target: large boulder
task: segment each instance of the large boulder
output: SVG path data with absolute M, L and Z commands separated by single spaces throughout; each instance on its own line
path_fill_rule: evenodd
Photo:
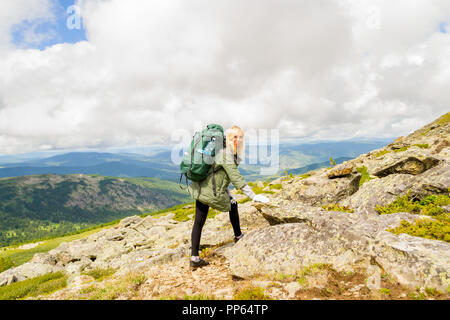
M 448 285 L 449 273 L 443 268 L 450 258 L 450 244 L 444 242 L 412 237 L 398 236 L 385 231 L 386 228 L 398 226 L 402 220 L 413 222 L 424 217 L 407 213 L 367 217 L 357 212 L 351 214 L 347 213 L 322 211 L 317 208 L 309 208 L 301 203 L 279 202 L 277 206 L 259 205 L 259 209 L 272 226 L 250 232 L 234 246 L 223 251 L 230 264 L 230 269 L 233 275 L 244 278 L 268 274 L 294 274 L 304 267 L 318 263 L 325 263 L 340 271 L 353 271 L 364 272 L 375 263 L 405 285 L 413 288 L 417 285 L 425 286 L 429 285 L 441 290 Z M 403 252 L 403 259 L 400 253 L 391 253 L 399 245 L 411 249 Z M 421 274 L 412 282 L 410 269 Z M 401 261 L 401 268 L 395 265 Z
M 343 177 L 330 179 L 326 171 L 320 174 L 314 175 L 305 179 L 295 181 L 287 187 L 280 193 L 282 198 L 289 200 L 300 201 L 308 205 L 315 206 L 320 206 L 337 203 L 341 200 L 351 195 L 357 191 L 359 187 L 359 182 L 361 178 L 361 174 L 357 173 L 348 175 Z
M 383 269 L 387 273 L 394 276 L 398 282 L 407 287 L 413 288 L 420 287 L 426 287 L 435 288 L 442 292 L 446 292 L 450 284 L 450 274 L 449 270 L 450 262 L 450 244 L 446 242 L 415 237 L 405 234 L 396 235 L 382 230 L 377 236 L 374 243 L 372 254 L 375 260 Z

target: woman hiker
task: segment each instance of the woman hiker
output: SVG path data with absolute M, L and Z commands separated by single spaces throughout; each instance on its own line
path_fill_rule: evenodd
M 190 267 L 197 268 L 210 264 L 199 257 L 199 248 L 202 229 L 206 221 L 209 208 L 210 207 L 222 212 L 229 212 L 230 221 L 232 225 L 234 233 L 234 241 L 236 242 L 243 237 L 240 226 L 237 201 L 229 192 L 228 187 L 231 182 L 236 189 L 241 189 L 243 193 L 254 201 L 266 203 L 270 200 L 263 195 L 256 195 L 248 185 L 238 169 L 238 165 L 243 158 L 244 142 L 244 132 L 239 126 L 234 126 L 226 132 L 226 146 L 217 153 L 215 159 L 214 172 L 214 176 L 216 188 L 216 196 L 213 194 L 211 174 L 201 182 L 194 182 L 189 185 L 188 190 L 192 198 L 196 199 L 196 205 L 195 218 L 191 238 L 191 256 Z

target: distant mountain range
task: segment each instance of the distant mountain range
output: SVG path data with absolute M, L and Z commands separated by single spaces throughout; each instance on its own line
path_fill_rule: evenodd
M 30 154 L 20 157 L 0 156 L 0 177 L 11 177 L 40 174 L 98 174 L 104 176 L 127 177 L 152 177 L 175 182 L 180 180 L 179 165 L 171 161 L 172 151 L 170 147 L 161 147 L 148 154 L 128 153 L 84 152 L 72 152 L 45 157 L 45 153 Z M 306 167 L 315 168 L 322 166 L 332 157 L 338 161 L 342 158 L 353 158 L 359 155 L 384 146 L 386 141 L 371 141 L 367 142 L 333 142 L 309 144 L 279 144 L 279 167 L 276 173 L 269 177 L 276 177 L 283 174 L 286 169 L 290 172 L 303 172 Z M 268 177 L 260 173 L 261 167 L 269 167 L 271 164 L 249 164 L 248 149 L 245 161 L 240 164 L 239 168 L 242 174 L 249 180 L 255 180 Z M 17 161 L 23 158 L 28 159 L 24 161 Z

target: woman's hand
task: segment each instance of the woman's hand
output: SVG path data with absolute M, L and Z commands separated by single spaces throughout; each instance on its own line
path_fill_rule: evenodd
M 230 193 L 229 189 L 226 190 L 230 198 L 231 204 L 235 204 L 237 203 L 237 199 Z

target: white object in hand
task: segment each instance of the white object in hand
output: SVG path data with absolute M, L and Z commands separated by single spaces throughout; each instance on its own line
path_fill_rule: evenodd
M 241 189 L 243 193 L 251 199 L 253 200 L 256 195 L 251 189 L 248 185 L 246 185 Z
M 264 203 L 268 203 L 269 201 L 269 199 L 265 196 L 261 194 L 256 195 L 253 199 L 253 201 L 255 201 Z

